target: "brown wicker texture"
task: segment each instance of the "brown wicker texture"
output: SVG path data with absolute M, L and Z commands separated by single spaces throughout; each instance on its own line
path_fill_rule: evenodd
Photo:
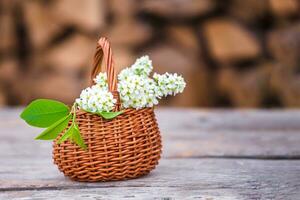
M 55 142 L 60 138 L 63 133 L 53 142 L 53 156 L 54 162 L 64 174 L 74 180 L 91 182 L 98 181 L 120 180 L 138 177 L 149 173 L 157 165 L 160 158 L 162 145 L 161 144 L 161 137 L 154 113 L 153 108 L 137 109 L 126 109 L 122 114 L 111 120 L 106 120 L 99 116 L 80 110 L 75 111 L 77 115 L 76 120 L 88 150 L 84 150 L 70 141 L 66 141 L 59 145 Z M 117 83 L 112 60 L 112 52 L 109 44 L 106 38 L 101 38 L 98 43 L 95 55 L 94 66 L 91 77 L 91 81 L 101 70 L 100 66 L 104 57 L 105 69 L 108 75 L 108 81 L 109 89 L 117 99 L 118 103 L 115 110 L 119 110 L 120 107 L 118 94 L 116 91 Z

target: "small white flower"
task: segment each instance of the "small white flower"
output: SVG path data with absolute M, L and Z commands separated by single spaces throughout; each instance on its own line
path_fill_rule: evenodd
M 153 69 L 152 62 L 149 58 L 149 56 L 143 56 L 139 58 L 138 58 L 132 66 L 128 68 L 123 69 L 119 74 L 118 76 L 118 80 L 124 80 L 133 75 L 144 76 L 144 77 L 148 77 Z
M 97 85 L 101 88 L 104 89 L 108 89 L 107 76 L 106 72 L 100 72 L 96 77 L 95 79 L 94 77 L 94 81 L 96 84 Z
M 158 104 L 158 101 L 156 95 L 157 87 L 153 79 L 146 77 L 133 74 L 130 76 L 126 77 L 126 79 L 119 79 L 118 87 L 119 95 L 120 93 L 120 98 L 122 102 L 122 106 L 125 108 L 134 108 L 138 109 L 146 107 L 153 107 L 153 106 Z
M 131 66 L 132 71 L 133 69 L 134 74 L 141 76 L 149 76 L 151 72 L 153 69 L 152 62 L 149 58 L 149 56 L 145 55 L 147 56 L 143 56 L 137 59 L 135 63 Z
M 162 75 L 155 73 L 154 72 L 153 78 L 157 84 L 159 90 L 158 92 L 160 96 L 175 95 L 179 93 L 182 93 L 186 85 L 185 81 L 184 81 L 183 77 L 176 74 L 177 73 L 173 74 L 166 73 Z
M 94 79 L 97 84 L 87 88 L 82 91 L 79 98 L 75 101 L 78 105 L 82 109 L 92 113 L 105 111 L 107 112 L 112 111 L 116 102 L 116 99 L 114 99 L 112 93 L 108 91 L 107 84 L 107 78 L 105 73 L 101 73 Z
M 118 75 L 118 79 L 119 81 L 122 80 L 127 80 L 130 76 L 134 75 L 134 74 L 131 68 L 126 68 L 122 70 Z

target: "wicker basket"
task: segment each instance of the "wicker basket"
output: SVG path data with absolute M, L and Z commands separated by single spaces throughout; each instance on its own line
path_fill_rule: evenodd
M 147 108 L 143 109 L 126 109 L 122 114 L 111 120 L 106 120 L 96 115 L 80 110 L 75 111 L 77 115 L 76 120 L 83 138 L 88 148 L 84 150 L 69 141 L 64 142 L 59 145 L 55 143 L 60 137 L 55 140 L 53 144 L 53 156 L 54 162 L 64 174 L 74 180 L 91 182 L 98 181 L 120 180 L 134 178 L 147 174 L 157 165 L 160 158 L 162 145 L 161 144 L 161 137 L 154 113 L 153 108 Z M 113 66 L 112 53 L 109 43 L 106 38 L 101 38 L 98 42 L 94 60 L 94 66 L 91 77 L 91 84 L 93 79 L 101 70 L 101 63 L 104 58 L 105 70 L 108 75 L 108 83 L 109 89 L 117 99 L 117 104 L 114 110 L 119 110 L 120 106 L 117 90 L 117 81 Z

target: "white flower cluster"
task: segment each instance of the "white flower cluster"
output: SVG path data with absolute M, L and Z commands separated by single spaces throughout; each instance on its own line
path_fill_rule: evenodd
M 122 102 L 122 106 L 125 108 L 129 108 L 129 107 L 137 109 L 147 107 L 152 107 L 158 104 L 157 93 L 158 89 L 154 80 L 148 77 L 153 69 L 152 62 L 148 56 L 144 56 L 136 60 L 136 61 L 130 68 L 126 68 L 122 70 L 118 76 L 118 91 L 120 95 L 120 98 Z
M 129 75 L 131 76 L 127 76 L 123 79 L 119 79 L 118 87 L 119 95 L 120 93 L 120 98 L 122 102 L 122 107 L 127 108 L 131 107 L 137 109 L 147 107 L 151 107 L 158 104 L 157 95 L 157 89 L 156 84 L 153 79 L 151 79 L 147 77 L 135 75 Z
M 157 85 L 159 89 L 159 96 L 175 95 L 179 93 L 182 93 L 186 85 L 186 84 L 182 76 L 175 74 L 177 73 L 173 74 L 166 73 L 162 75 L 155 73 L 154 72 L 153 78 L 157 84 Z
M 150 74 L 153 69 L 152 62 L 149 58 L 149 56 L 142 56 L 142 57 L 137 59 L 135 63 L 131 66 L 131 68 L 134 73 L 135 74 L 141 76 L 149 76 Z
M 118 81 L 123 80 L 133 75 L 135 75 L 143 77 L 148 77 L 153 69 L 152 62 L 149 58 L 149 56 L 142 56 L 142 57 L 137 59 L 135 63 L 129 68 L 126 68 L 121 71 L 118 76 Z
M 103 89 L 109 90 L 108 89 L 107 76 L 106 72 L 100 72 L 96 77 L 95 79 L 94 77 L 94 82 L 100 87 Z
M 153 79 L 149 77 L 153 69 L 152 62 L 147 55 L 137 59 L 131 67 L 123 69 L 118 76 L 118 90 L 123 108 L 134 108 L 138 109 L 148 107 L 152 107 L 158 104 L 158 99 L 159 99 L 168 95 L 175 95 L 184 91 L 186 84 L 182 76 L 166 73 L 162 75 L 154 73 Z M 76 101 L 80 108 L 90 112 L 96 112 L 109 111 L 113 110 L 116 101 L 108 90 L 107 77 L 106 73 L 100 73 L 94 80 L 97 85 L 84 89 L 79 97 Z
M 81 108 L 84 110 L 94 113 L 99 112 L 103 112 L 103 111 L 107 112 L 112 111 L 116 102 L 116 99 L 114 99 L 112 93 L 108 91 L 107 77 L 106 73 L 99 73 L 95 79 L 94 80 L 96 84 L 83 90 L 80 95 L 80 97 L 76 99 L 76 102 L 79 106 Z
M 179 93 L 183 92 L 186 85 L 184 79 L 176 74 L 172 74 L 166 73 L 162 75 L 154 73 L 153 79 L 149 78 L 150 73 L 153 69 L 152 62 L 147 55 L 140 58 L 129 68 L 122 70 L 118 76 L 118 90 L 120 94 L 120 98 L 122 102 L 122 107 L 127 108 L 131 107 L 137 109 L 147 107 L 152 107 L 158 104 L 158 99 L 164 96 L 171 95 L 175 95 Z

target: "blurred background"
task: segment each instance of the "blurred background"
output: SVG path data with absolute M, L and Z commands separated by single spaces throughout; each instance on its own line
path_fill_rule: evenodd
M 112 43 L 115 63 L 118 70 L 131 65 L 138 56 L 148 54 L 153 60 L 155 71 L 162 73 L 167 71 L 181 73 L 188 83 L 185 93 L 164 101 L 161 105 L 191 107 L 257 107 L 261 108 L 284 107 L 300 107 L 300 0 L 294 0 L 131 0 L 26 0 L 0 0 L 0 106 L 11 105 L 24 105 L 36 98 L 53 98 L 71 104 L 83 88 L 87 87 L 91 65 L 97 39 L 101 36 L 107 36 Z

